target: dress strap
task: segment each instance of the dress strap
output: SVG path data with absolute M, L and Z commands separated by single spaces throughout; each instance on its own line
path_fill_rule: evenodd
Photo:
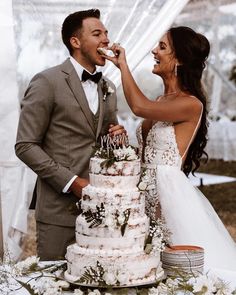
M 201 112 L 199 117 L 198 122 L 195 128 L 191 138 L 187 147 L 182 157 L 180 158 L 182 159 L 184 158 L 192 142 L 199 127 L 201 121 L 203 110 L 203 106 L 202 104 Z

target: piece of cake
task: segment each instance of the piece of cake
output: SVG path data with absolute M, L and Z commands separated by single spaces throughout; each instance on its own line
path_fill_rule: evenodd
M 100 48 L 97 48 L 97 51 L 102 55 L 110 56 L 113 57 L 114 55 L 113 51 L 102 47 L 98 47 Z
M 68 268 L 65 273 L 65 277 L 68 281 L 77 283 L 81 285 L 94 286 L 124 286 L 143 285 L 155 282 L 163 276 L 160 259 L 160 248 L 164 247 L 159 226 L 152 224 L 152 232 L 149 231 L 150 223 L 149 219 L 145 213 L 145 199 L 137 187 L 140 176 L 140 160 L 137 155 L 134 148 L 127 146 L 118 147 L 120 140 L 115 143 L 108 138 L 102 139 L 102 147 L 97 151 L 90 161 L 90 184 L 83 189 L 82 194 L 81 205 L 82 213 L 77 217 L 76 224 L 76 243 L 71 245 L 67 249 L 66 258 L 68 262 Z M 109 141 L 108 147 L 103 145 Z M 155 247 L 151 244 L 155 241 Z

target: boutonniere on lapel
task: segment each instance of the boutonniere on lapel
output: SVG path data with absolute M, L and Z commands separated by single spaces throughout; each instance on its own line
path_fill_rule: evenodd
M 114 89 L 113 88 L 109 86 L 108 82 L 104 79 L 102 79 L 102 83 L 101 87 L 103 95 L 103 101 L 106 101 L 107 96 L 113 93 L 114 93 Z

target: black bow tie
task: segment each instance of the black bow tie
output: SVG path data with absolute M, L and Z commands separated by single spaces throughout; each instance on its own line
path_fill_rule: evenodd
M 98 83 L 102 76 L 102 72 L 98 72 L 94 74 L 93 75 L 88 72 L 85 70 L 83 70 L 82 77 L 82 81 L 84 82 L 90 79 L 92 81 L 96 83 Z

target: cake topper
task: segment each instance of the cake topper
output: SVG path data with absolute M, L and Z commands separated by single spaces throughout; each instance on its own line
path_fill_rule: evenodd
M 124 133 L 119 135 L 113 136 L 113 137 L 108 134 L 103 136 L 101 136 L 101 148 L 103 149 L 107 149 L 107 151 L 117 149 L 121 147 L 127 147 L 129 144 L 128 136 Z

